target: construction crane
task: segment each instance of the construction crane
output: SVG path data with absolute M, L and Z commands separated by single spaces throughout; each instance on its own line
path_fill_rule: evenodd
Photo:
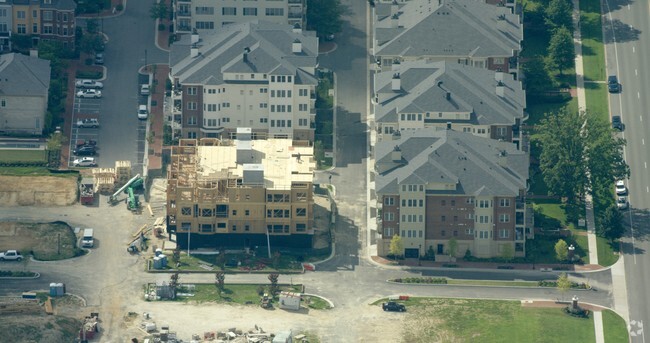
M 109 197 L 109 202 L 111 203 L 115 203 L 118 201 L 117 198 L 120 193 L 126 190 L 129 194 L 129 198 L 130 200 L 132 196 L 134 200 L 136 198 L 133 194 L 133 188 L 138 187 L 142 185 L 143 181 L 139 174 L 137 174 L 137 175 L 130 179 L 126 184 L 121 187 L 114 193 Z

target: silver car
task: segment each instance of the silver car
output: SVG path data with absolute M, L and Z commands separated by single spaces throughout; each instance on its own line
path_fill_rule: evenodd
M 102 92 L 98 90 L 94 89 L 84 89 L 86 90 L 81 90 L 76 93 L 77 97 L 82 98 L 93 98 L 97 99 L 102 97 Z

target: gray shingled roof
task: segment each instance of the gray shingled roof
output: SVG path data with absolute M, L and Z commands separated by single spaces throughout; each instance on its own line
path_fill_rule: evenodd
M 0 55 L 0 95 L 15 96 L 47 96 L 50 82 L 50 61 L 17 53 L 11 53 Z
M 245 73 L 257 72 L 272 75 L 301 75 L 295 82 L 303 82 L 307 84 L 316 84 L 316 77 L 308 77 L 309 73 L 304 70 L 317 67 L 318 41 L 315 32 L 307 31 L 300 33 L 293 32 L 293 26 L 259 21 L 227 25 L 215 31 L 206 33 L 202 32 L 198 46 L 199 56 L 194 58 L 190 57 L 191 35 L 186 35 L 172 45 L 170 53 L 170 63 L 173 77 L 178 77 L 181 84 L 198 84 L 217 85 L 223 82 L 222 76 L 224 72 Z M 297 54 L 292 53 L 292 43 L 297 39 L 302 43 L 302 52 Z M 243 62 L 243 53 L 245 48 L 249 48 L 248 62 Z
M 50 4 L 45 3 L 45 1 L 41 0 L 40 1 L 40 7 L 43 8 L 52 8 L 60 10 L 75 10 L 77 6 L 76 2 L 73 0 L 52 0 Z
M 520 82 L 515 80 L 511 75 L 502 73 L 504 89 L 504 97 L 498 96 L 496 92 L 497 80 L 495 71 L 463 65 L 455 63 L 416 61 L 402 63 L 392 71 L 382 72 L 375 75 L 375 89 L 380 103 L 375 106 L 376 122 L 397 122 L 397 112 L 404 113 L 471 112 L 470 121 L 461 121 L 477 125 L 513 125 L 517 119 L 523 118 L 526 105 L 525 94 Z M 391 82 L 395 72 L 400 74 L 401 91 L 396 92 L 392 90 Z M 450 92 L 450 100 L 446 99 L 446 92 Z M 457 120 L 451 122 L 462 122 Z
M 399 5 L 398 27 L 393 29 L 391 21 L 391 4 L 377 4 L 375 20 L 375 39 L 378 45 L 375 52 L 375 56 L 445 56 L 462 57 L 466 56 L 487 57 L 503 57 L 512 56 L 514 50 L 520 50 L 520 43 L 523 39 L 523 31 L 518 15 L 512 14 L 509 8 L 492 5 L 476 0 L 412 0 Z M 499 17 L 504 18 L 497 23 Z
M 429 193 L 480 196 L 517 196 L 520 190 L 525 189 L 528 176 L 529 158 L 528 153 L 518 150 L 513 143 L 502 142 L 451 130 L 437 130 L 432 128 L 428 129 L 402 131 L 401 136 L 394 140 L 385 140 L 376 144 L 376 170 L 386 170 L 376 177 L 376 192 L 380 195 L 398 193 L 400 184 L 457 183 L 457 188 L 452 191 L 426 191 Z M 401 149 L 402 161 L 393 162 L 391 154 L 396 146 Z

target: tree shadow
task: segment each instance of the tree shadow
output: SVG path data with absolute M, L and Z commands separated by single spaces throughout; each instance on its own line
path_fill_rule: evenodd
M 604 6 L 602 6 L 602 11 L 604 15 L 608 14 L 609 12 L 613 12 L 621 9 L 630 5 L 635 1 L 632 0 L 605 0 L 604 2 Z
M 613 21 L 608 21 L 606 25 L 605 35 L 605 43 L 613 43 L 615 38 L 616 42 L 620 43 L 639 40 L 639 37 L 642 31 L 625 23 L 624 23 L 617 19 L 611 20 Z
M 646 241 L 649 239 L 650 229 L 650 211 L 647 209 L 638 209 L 632 208 L 630 211 L 630 216 L 624 216 L 626 224 L 631 227 L 631 230 L 627 230 L 626 235 L 631 236 L 633 229 L 634 233 L 634 240 Z

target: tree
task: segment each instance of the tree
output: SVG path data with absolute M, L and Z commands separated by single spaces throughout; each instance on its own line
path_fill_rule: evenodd
M 573 42 L 573 38 L 569 30 L 565 27 L 560 27 L 554 31 L 551 37 L 548 48 L 548 54 L 546 63 L 549 70 L 559 69 L 560 75 L 563 75 L 563 71 L 574 66 L 574 61 L 575 55 Z
M 150 17 L 155 20 L 157 19 L 162 20 L 167 17 L 169 9 L 168 9 L 167 5 L 163 2 L 158 2 L 160 3 L 154 3 L 150 9 Z
M 512 245 L 510 244 L 504 244 L 502 248 L 501 257 L 508 262 L 514 257 L 514 249 Z
M 458 246 L 458 243 L 456 239 L 455 238 L 451 238 L 448 242 L 448 252 L 451 258 L 456 257 L 457 250 Z
M 404 246 L 401 238 L 399 235 L 395 234 L 392 238 L 390 244 L 390 254 L 394 256 L 395 260 L 397 257 L 402 255 L 404 250 Z
M 270 288 L 269 290 L 272 298 L 274 296 L 278 289 L 278 282 L 279 274 L 275 273 L 272 273 L 268 275 L 268 278 L 270 282 Z
M 566 273 L 561 273 L 558 277 L 557 282 L 557 286 L 558 290 L 562 293 L 562 300 L 564 300 L 564 294 L 571 288 L 572 284 L 568 277 Z
M 170 277 L 169 287 L 171 292 L 171 298 L 173 299 L 175 298 L 177 289 L 180 283 L 179 282 L 179 274 L 178 272 L 174 272 Z
M 625 233 L 625 229 L 622 223 L 623 219 L 623 216 L 621 212 L 614 203 L 609 206 L 605 210 L 598 214 L 596 230 L 598 235 L 608 239 L 612 241 L 621 237 Z
M 308 0 L 307 5 L 307 11 L 306 15 L 307 19 L 307 28 L 310 30 L 316 31 L 318 37 L 327 37 L 341 31 L 342 23 L 341 17 L 343 13 L 343 8 L 339 0 Z
M 566 197 L 569 204 L 574 204 L 577 198 L 583 198 L 588 183 L 585 159 L 585 135 L 582 129 L 585 121 L 585 113 L 577 113 L 563 109 L 554 113 L 547 113 L 545 117 L 536 128 L 537 133 L 535 139 L 540 145 L 542 150 L 540 154 L 539 161 L 544 181 L 551 193 L 562 197 Z
M 63 134 L 60 132 L 54 132 L 56 133 L 52 133 L 47 141 L 47 150 L 54 151 L 58 151 L 61 149 L 63 141 Z
M 591 187 L 603 187 L 611 191 L 611 181 L 629 178 L 630 174 L 630 170 L 623 157 L 623 149 L 626 144 L 626 140 L 617 136 L 609 122 L 599 116 L 587 116 L 586 127 L 586 158 L 589 170 Z
M 215 263 L 217 266 L 223 270 L 225 269 L 226 258 L 225 249 L 224 251 L 223 249 L 219 251 L 217 257 L 216 255 Z
M 537 93 L 549 90 L 554 87 L 554 82 L 548 70 L 541 59 L 537 58 L 532 58 L 521 63 L 522 73 L 527 76 L 524 81 L 526 88 L 527 94 L 533 96 Z
M 84 34 L 79 43 L 79 49 L 85 53 L 90 54 L 96 51 L 100 51 L 104 45 L 102 36 L 99 34 Z
M 560 239 L 555 245 L 555 249 L 556 257 L 558 261 L 564 261 L 567 259 L 568 253 L 568 248 L 567 244 L 564 240 Z
M 222 271 L 220 271 L 215 273 L 215 284 L 217 288 L 218 288 L 220 292 L 223 292 L 224 288 L 225 278 L 225 273 Z
M 545 9 L 544 13 L 545 17 L 544 20 L 547 26 L 552 29 L 556 29 L 560 27 L 565 27 L 569 29 L 573 29 L 573 19 L 572 14 L 573 10 L 571 2 L 567 0 L 551 0 Z
M 99 24 L 97 19 L 96 18 L 86 19 L 86 31 L 91 34 L 95 34 L 99 32 Z

